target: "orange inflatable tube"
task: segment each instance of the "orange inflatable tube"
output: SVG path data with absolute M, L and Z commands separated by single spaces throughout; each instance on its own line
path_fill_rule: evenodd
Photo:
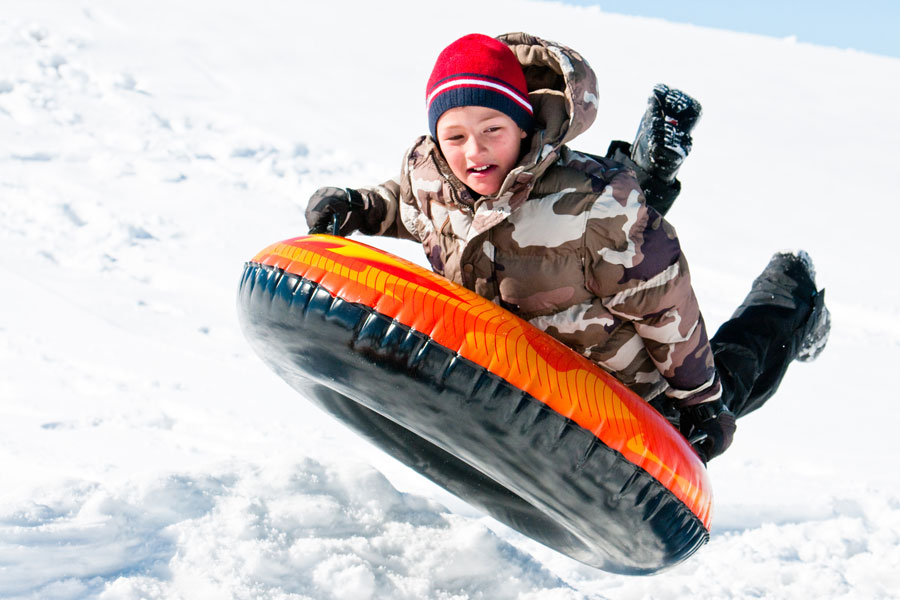
M 686 440 L 655 410 L 602 369 L 499 306 L 427 270 L 375 248 L 344 238 L 313 234 L 270 245 L 246 264 L 239 293 L 239 310 L 244 331 L 259 355 L 301 393 L 403 462 L 530 537 L 592 566 L 622 573 L 651 573 L 682 561 L 707 541 L 712 500 L 706 469 Z

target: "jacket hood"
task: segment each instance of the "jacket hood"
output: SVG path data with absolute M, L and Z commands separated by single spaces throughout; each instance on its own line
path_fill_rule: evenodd
M 589 128 L 596 118 L 598 107 L 597 82 L 595 74 L 585 59 L 577 52 L 563 45 L 521 32 L 501 35 L 496 38 L 509 46 L 523 67 L 529 92 L 529 98 L 534 109 L 535 123 L 531 149 L 520 164 L 533 170 L 544 162 L 552 153 L 555 160 L 561 147 Z

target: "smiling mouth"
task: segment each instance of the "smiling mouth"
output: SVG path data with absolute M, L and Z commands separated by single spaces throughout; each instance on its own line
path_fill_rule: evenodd
M 484 174 L 490 171 L 495 168 L 495 165 L 480 165 L 482 166 L 475 167 L 468 169 L 468 172 L 474 174 Z

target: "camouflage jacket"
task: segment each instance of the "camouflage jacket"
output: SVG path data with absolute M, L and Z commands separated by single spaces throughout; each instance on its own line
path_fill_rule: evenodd
M 564 145 L 593 123 L 598 106 L 595 75 L 583 58 L 571 49 L 519 32 L 498 37 L 510 46 L 524 67 L 536 120 L 536 130 L 530 137 L 530 148 L 493 197 L 475 197 L 453 174 L 431 136 L 419 137 L 405 155 L 400 178 L 361 191 L 366 205 L 381 221 L 379 234 L 413 238 L 422 244 L 434 271 L 507 308 L 603 367 L 647 400 L 664 392 L 684 406 L 714 399 L 721 395 L 704 324 L 690 281 L 690 274 L 673 227 L 646 204 L 633 172 L 618 163 L 578 153 Z

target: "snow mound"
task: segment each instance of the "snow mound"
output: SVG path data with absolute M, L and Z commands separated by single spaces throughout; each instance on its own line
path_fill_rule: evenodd
M 481 523 L 446 513 L 441 506 L 421 497 L 399 493 L 380 473 L 360 463 L 323 464 L 309 459 L 299 462 L 223 469 L 216 474 L 175 474 L 118 487 L 73 480 L 52 488 L 34 490 L 29 501 L 0 507 L 0 585 L 5 597 L 78 598 L 94 596 L 101 598 L 323 598 L 339 600 L 490 597 L 567 599 L 581 597 L 533 560 L 499 538 Z

